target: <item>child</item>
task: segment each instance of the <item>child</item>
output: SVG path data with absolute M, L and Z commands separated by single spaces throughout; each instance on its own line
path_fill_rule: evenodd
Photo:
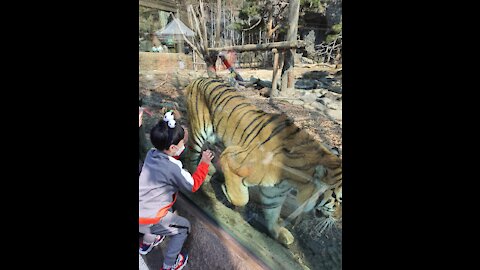
M 151 141 L 155 148 L 148 151 L 139 179 L 139 232 L 144 234 L 143 243 L 138 251 L 142 254 L 147 254 L 155 246 L 162 242 L 166 235 L 172 236 L 166 250 L 162 269 L 172 269 L 178 270 L 184 267 L 188 259 L 188 254 L 181 250 L 190 230 L 190 224 L 188 220 L 171 212 L 171 208 L 175 202 L 178 191 L 187 192 L 193 192 L 197 191 L 207 176 L 209 165 L 214 156 L 210 150 L 204 151 L 200 162 L 196 170 L 192 175 L 182 168 L 182 162 L 173 157 L 179 157 L 185 148 L 186 133 L 182 126 L 176 125 L 171 111 L 166 113 L 163 120 L 153 127 L 150 133 Z

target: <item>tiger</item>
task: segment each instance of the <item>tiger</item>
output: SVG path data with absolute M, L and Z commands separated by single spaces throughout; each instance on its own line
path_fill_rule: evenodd
M 288 192 L 293 189 L 297 190 L 296 198 L 301 207 L 290 216 L 297 217 L 301 213 L 320 211 L 327 217 L 326 224 L 341 220 L 342 159 L 314 139 L 305 131 L 299 128 L 284 114 L 267 113 L 254 105 L 240 92 L 219 79 L 207 78 L 198 78 L 186 86 L 185 93 L 189 130 L 191 139 L 190 152 L 192 162 L 197 164 L 204 146 L 219 144 L 224 146 L 218 161 L 225 180 L 222 186 L 222 191 L 229 202 L 235 206 L 245 206 L 249 201 L 249 187 L 258 187 L 260 191 L 260 199 L 267 230 L 271 237 L 287 247 L 294 242 L 294 236 L 279 219 L 281 209 Z

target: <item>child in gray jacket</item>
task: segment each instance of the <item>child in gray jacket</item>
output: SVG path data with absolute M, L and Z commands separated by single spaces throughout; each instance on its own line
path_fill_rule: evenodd
M 167 112 L 162 120 L 151 129 L 150 136 L 154 148 L 148 151 L 143 166 L 139 179 L 139 231 L 144 234 L 143 241 L 139 251 L 142 254 L 147 254 L 155 246 L 162 242 L 166 235 L 171 236 L 164 258 L 163 269 L 173 269 L 178 270 L 184 267 L 188 259 L 188 254 L 181 250 L 190 230 L 190 224 L 188 220 L 169 211 L 175 202 L 178 191 L 187 192 L 196 192 L 206 178 L 213 155 L 210 150 L 203 151 L 201 160 L 195 172 L 191 174 L 183 169 L 182 161 L 175 159 L 184 151 L 187 132 L 180 125 L 176 125 L 172 112 Z

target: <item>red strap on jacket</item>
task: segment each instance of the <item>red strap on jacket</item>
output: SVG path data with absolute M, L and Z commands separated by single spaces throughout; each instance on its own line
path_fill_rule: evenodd
M 167 214 L 168 210 L 172 207 L 175 202 L 177 197 L 177 193 L 174 193 L 172 197 L 172 202 L 169 204 L 160 209 L 157 213 L 156 217 L 152 218 L 147 218 L 139 217 L 139 224 L 145 225 L 154 224 L 158 223 L 161 219 L 162 218 Z

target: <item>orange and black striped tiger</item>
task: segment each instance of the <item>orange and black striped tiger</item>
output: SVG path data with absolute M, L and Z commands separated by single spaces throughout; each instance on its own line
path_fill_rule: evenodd
M 327 216 L 329 222 L 341 219 L 342 162 L 340 158 L 312 138 L 308 133 L 294 125 L 286 115 L 267 113 L 254 106 L 239 91 L 217 79 L 201 78 L 193 81 L 186 88 L 187 109 L 190 129 L 190 138 L 193 160 L 198 161 L 202 148 L 206 143 L 213 144 L 222 143 L 225 147 L 220 157 L 220 165 L 225 178 L 225 183 L 222 188 L 227 198 L 234 206 L 245 206 L 249 200 L 249 186 L 259 186 L 267 228 L 271 236 L 286 245 L 293 243 L 294 237 L 279 221 L 281 207 L 290 188 L 297 188 L 297 200 L 302 206 L 302 212 L 312 211 L 315 207 Z

